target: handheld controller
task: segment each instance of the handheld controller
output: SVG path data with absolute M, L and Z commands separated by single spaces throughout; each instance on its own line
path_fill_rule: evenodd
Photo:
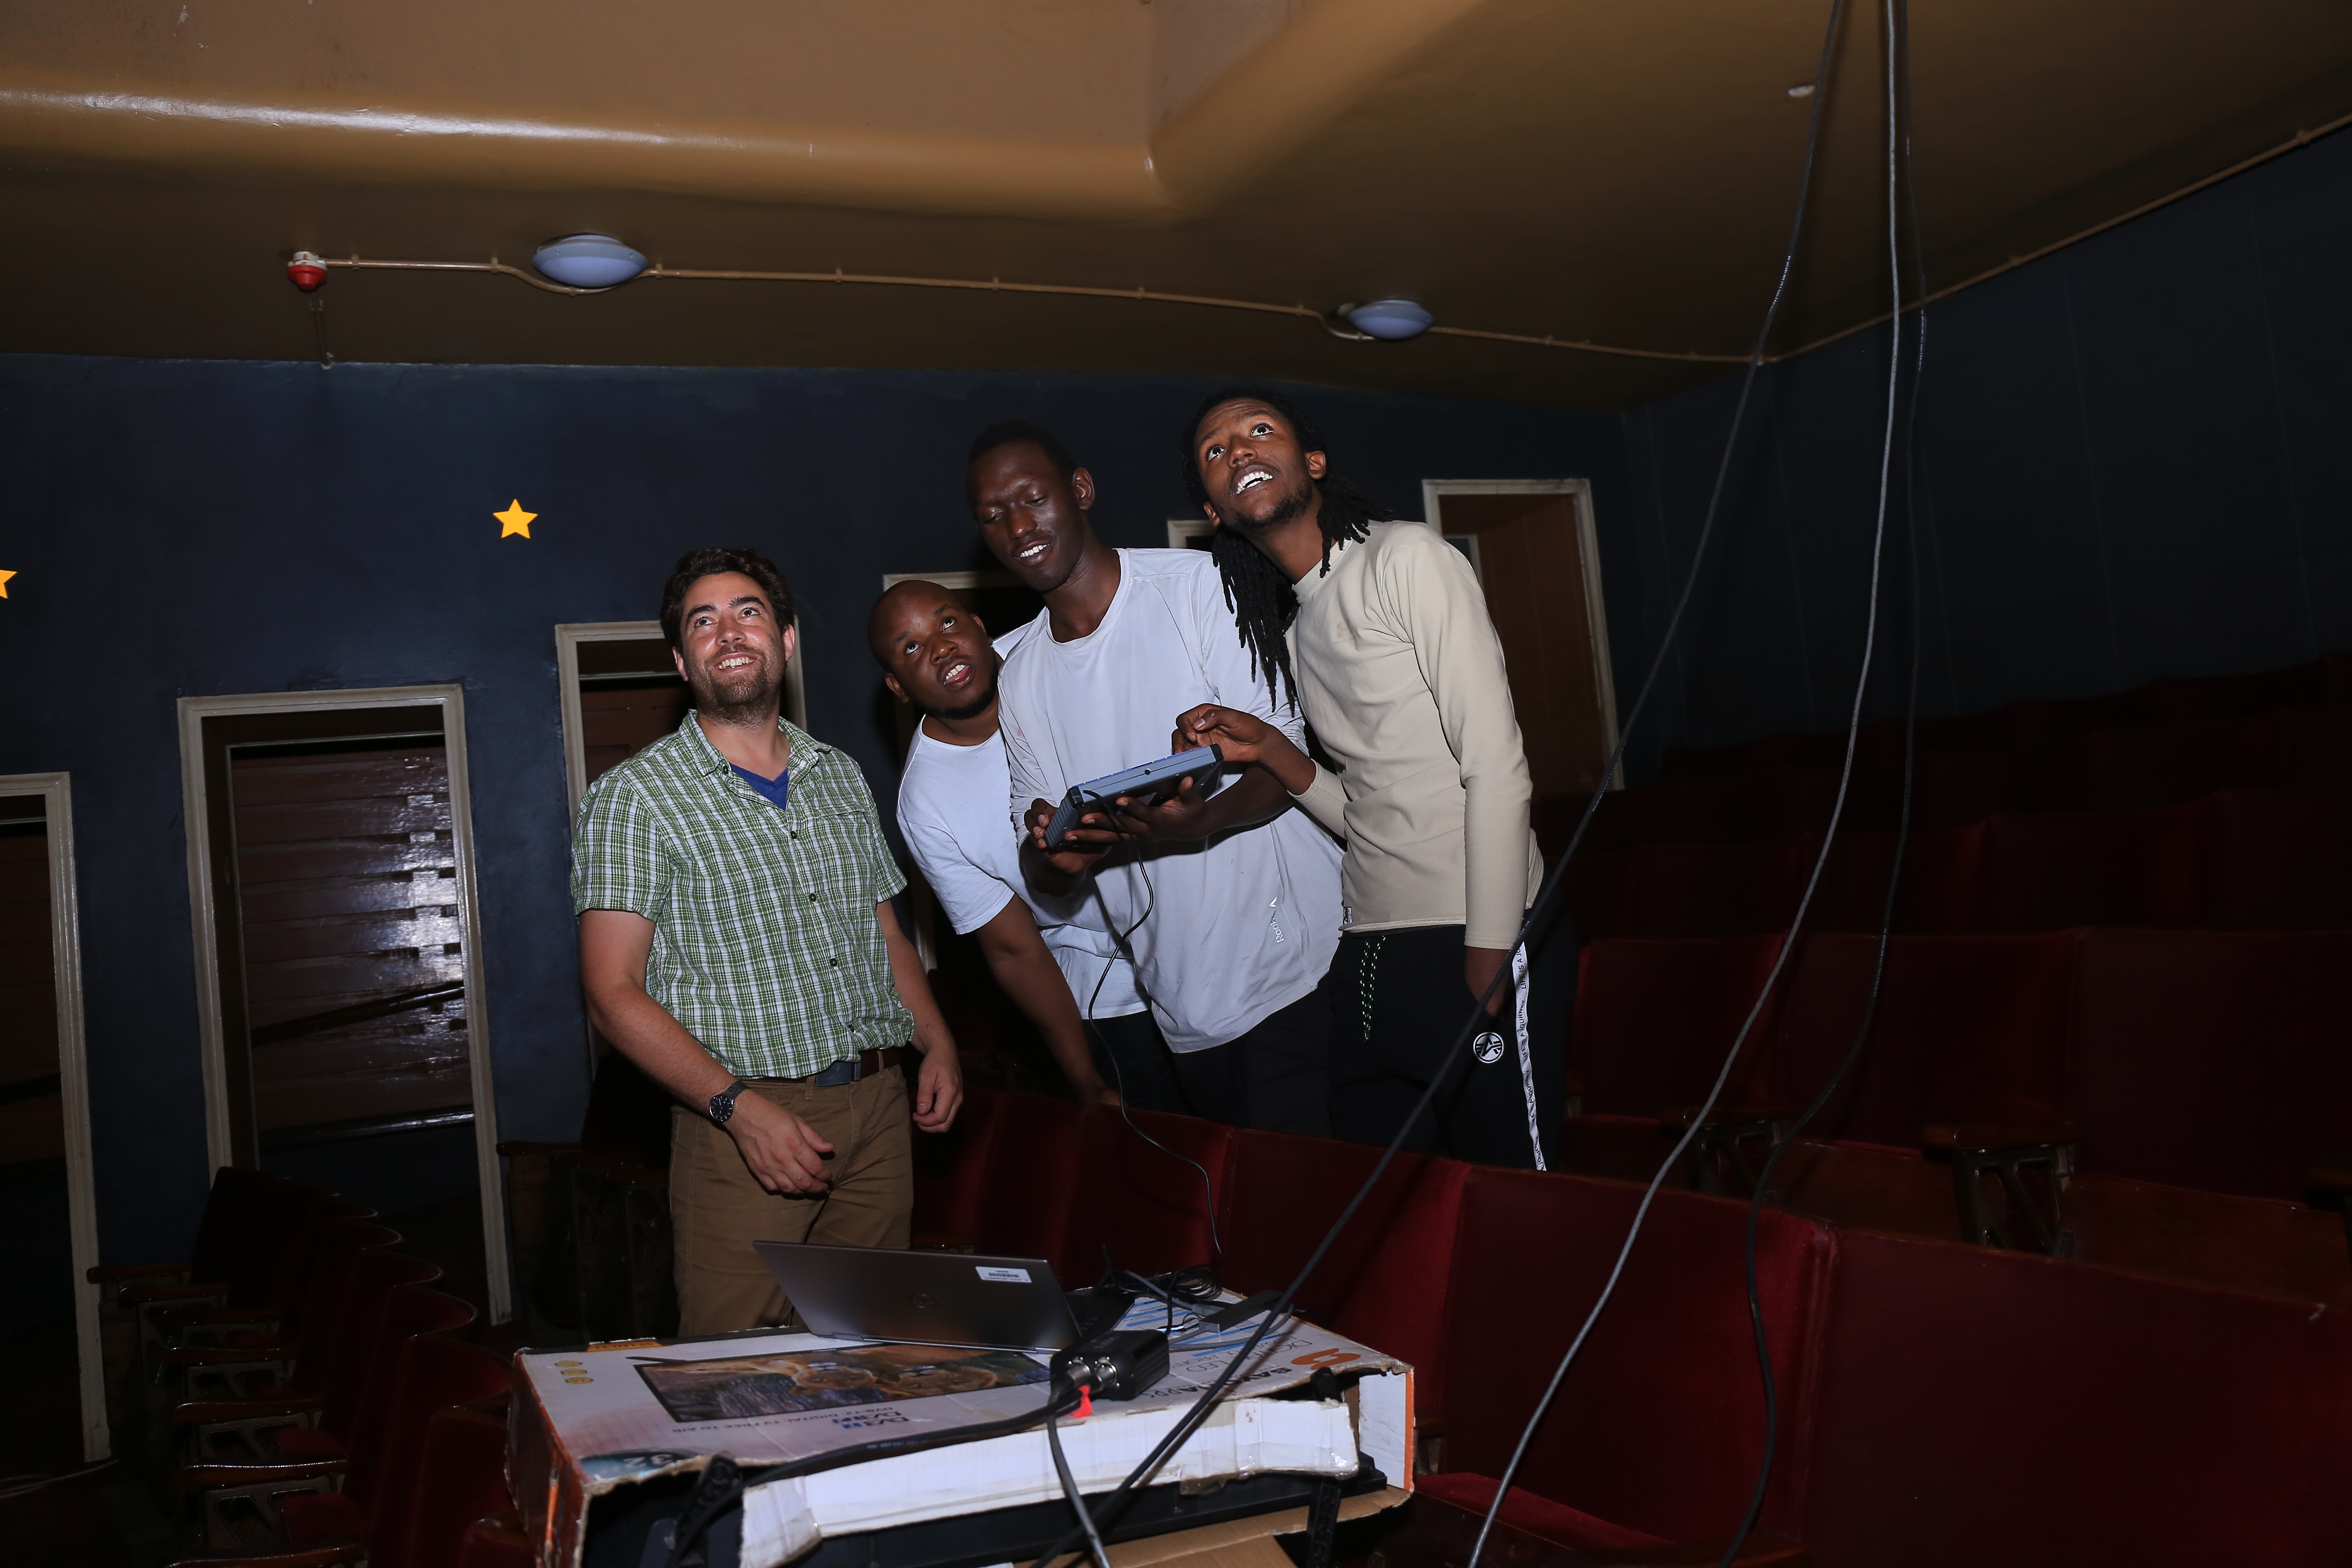
M 1066 836 L 1086 813 L 1121 796 L 1146 798 L 1172 794 L 1185 778 L 1193 779 L 1196 788 L 1204 790 L 1218 778 L 1223 763 L 1222 752 L 1215 745 L 1192 749 L 1163 759 L 1071 786 L 1046 827 L 1045 846 L 1049 850 L 1064 847 Z

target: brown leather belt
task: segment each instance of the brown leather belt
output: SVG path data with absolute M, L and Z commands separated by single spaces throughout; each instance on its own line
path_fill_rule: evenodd
M 758 1078 L 747 1081 L 765 1083 L 789 1083 L 814 1087 L 833 1087 L 849 1084 L 898 1067 L 908 1054 L 908 1047 L 902 1046 L 879 1049 L 866 1048 L 856 1058 L 840 1058 L 817 1073 L 796 1078 Z

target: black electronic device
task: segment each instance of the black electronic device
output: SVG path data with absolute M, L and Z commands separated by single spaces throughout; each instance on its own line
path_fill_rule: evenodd
M 1176 793 L 1184 779 L 1192 779 L 1196 788 L 1204 790 L 1218 778 L 1223 763 L 1222 750 L 1213 745 L 1179 752 L 1163 759 L 1071 786 L 1045 828 L 1045 847 L 1052 849 L 1063 847 L 1069 831 L 1078 826 L 1082 816 L 1119 797 L 1150 799 Z
M 1121 1401 L 1138 1397 L 1166 1376 L 1171 1361 L 1168 1337 L 1159 1330 L 1111 1330 L 1095 1334 L 1080 1343 L 1055 1353 L 1049 1364 L 1055 1380 L 1088 1386 L 1093 1400 Z

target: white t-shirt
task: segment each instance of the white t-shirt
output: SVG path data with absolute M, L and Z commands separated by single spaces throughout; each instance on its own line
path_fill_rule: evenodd
M 1001 735 L 967 748 L 929 738 L 919 721 L 899 786 L 898 821 L 912 852 L 956 934 L 968 934 L 996 916 L 1015 895 L 1025 901 L 1084 1016 L 1108 1018 L 1143 1011 L 1130 966 L 1119 956 L 1093 900 L 1046 900 L 1028 888 L 1020 870 L 1017 833 L 1008 831 L 996 805 L 1010 789 L 1008 766 Z M 1031 634 L 1025 624 L 992 641 L 1001 658 Z
M 1000 734 L 974 746 L 960 746 L 929 738 L 918 724 L 899 786 L 897 819 L 919 868 L 956 933 L 964 935 L 989 922 L 1017 895 L 1024 900 L 1085 1016 L 1114 1017 L 1143 1011 L 1131 968 L 1120 958 L 1092 898 L 1049 900 L 1027 888 L 1019 865 L 1019 839 L 1003 812 L 1010 786 L 1005 750 Z
M 1007 658 L 999 677 L 1000 721 L 1011 770 L 1011 811 L 1015 826 L 1034 798 L 1057 802 L 1071 785 L 1166 756 L 1175 718 L 1202 701 L 1232 706 L 1275 723 L 1303 745 L 1303 720 L 1287 706 L 1277 713 L 1269 686 L 1241 644 L 1213 558 L 1195 550 L 1119 550 L 1120 584 L 1100 625 L 1087 637 L 1057 643 L 1044 611 Z M 1335 954 L 1340 922 L 1339 847 L 1303 812 L 1288 809 L 1268 823 L 1200 846 L 1099 870 L 1093 879 L 1108 919 L 1129 937 L 1139 980 L 1171 1048 L 1181 1053 L 1223 1045 L 1315 989 Z

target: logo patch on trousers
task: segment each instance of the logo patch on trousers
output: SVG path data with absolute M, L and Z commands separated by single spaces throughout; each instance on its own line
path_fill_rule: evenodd
M 1471 1043 L 1477 1060 L 1484 1065 L 1493 1065 L 1502 1059 L 1507 1048 L 1506 1038 L 1501 1033 L 1490 1030 L 1478 1034 Z

